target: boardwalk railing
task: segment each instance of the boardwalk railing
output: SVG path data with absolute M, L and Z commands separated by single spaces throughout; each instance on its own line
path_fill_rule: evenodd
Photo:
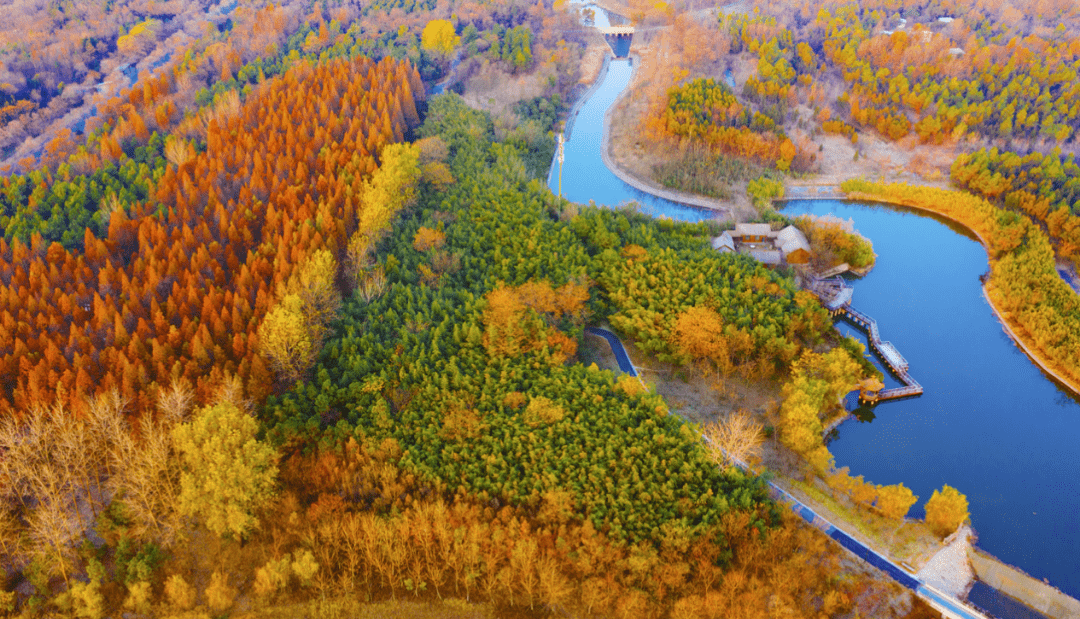
M 881 339 L 876 320 L 850 306 L 851 288 L 839 277 L 828 279 L 812 276 L 805 287 L 821 299 L 823 304 L 833 316 L 842 316 L 861 328 L 867 333 L 870 346 L 883 360 L 892 373 L 903 383 L 904 387 L 885 389 L 876 392 L 862 392 L 860 399 L 867 402 L 875 402 L 917 396 L 924 392 L 923 388 L 909 373 L 909 364 L 892 343 Z

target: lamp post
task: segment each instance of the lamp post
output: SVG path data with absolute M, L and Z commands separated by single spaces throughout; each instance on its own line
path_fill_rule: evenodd
M 557 158 L 559 165 L 558 197 L 561 201 L 562 171 L 565 156 L 564 155 L 564 138 L 562 133 L 560 133 L 557 139 L 558 143 L 557 150 Z

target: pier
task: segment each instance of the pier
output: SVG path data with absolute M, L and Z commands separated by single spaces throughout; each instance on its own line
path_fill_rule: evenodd
M 844 318 L 867 333 L 869 343 L 872 350 L 879 355 L 889 369 L 904 385 L 903 387 L 884 389 L 877 392 L 863 391 L 860 395 L 860 402 L 872 404 L 883 401 L 918 396 L 923 393 L 923 387 L 909 374 L 909 364 L 892 343 L 881 339 L 877 322 L 871 317 L 855 309 L 851 304 L 854 289 L 839 277 L 827 279 L 810 276 L 806 288 L 818 296 L 824 306 L 833 318 Z

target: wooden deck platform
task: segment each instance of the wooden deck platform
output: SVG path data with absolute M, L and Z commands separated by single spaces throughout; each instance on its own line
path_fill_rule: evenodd
M 851 307 L 852 289 L 842 278 L 837 277 L 831 279 L 811 278 L 806 285 L 807 289 L 816 294 L 833 317 L 844 317 L 867 333 L 870 346 L 881 358 L 889 369 L 905 386 L 883 390 L 876 392 L 864 391 L 860 393 L 860 400 L 866 403 L 873 403 L 889 400 L 919 396 L 924 392 L 923 387 L 909 374 L 909 364 L 892 343 L 881 339 L 877 322 L 871 317 Z

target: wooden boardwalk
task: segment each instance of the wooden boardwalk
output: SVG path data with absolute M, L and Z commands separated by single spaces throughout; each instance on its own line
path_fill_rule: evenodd
M 863 392 L 860 397 L 864 401 L 870 403 L 916 396 L 923 394 L 923 387 L 910 375 L 908 362 L 890 342 L 881 340 L 876 320 L 850 306 L 850 302 L 842 305 L 833 312 L 834 316 L 841 315 L 860 327 L 867 332 L 870 345 L 881 357 L 894 375 L 903 383 L 904 387 L 885 389 L 876 392 Z
M 851 307 L 852 289 L 840 278 L 826 279 L 811 277 L 806 287 L 817 295 L 833 317 L 841 316 L 858 326 L 867 333 L 870 346 L 881 358 L 889 369 L 904 385 L 903 387 L 884 389 L 877 392 L 863 391 L 860 395 L 860 400 L 867 403 L 872 403 L 921 395 L 924 388 L 909 374 L 909 364 L 892 343 L 881 339 L 877 322 L 871 317 Z

